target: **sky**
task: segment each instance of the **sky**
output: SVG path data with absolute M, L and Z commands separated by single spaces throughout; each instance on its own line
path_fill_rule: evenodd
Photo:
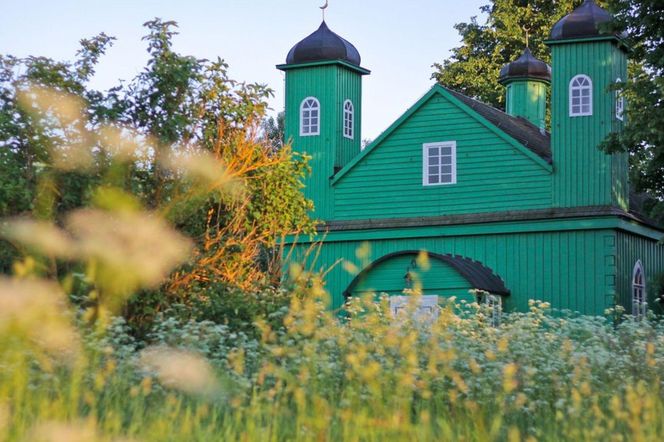
M 211 59 L 220 57 L 230 64 L 229 74 L 234 80 L 266 84 L 275 91 L 270 103 L 272 115 L 284 108 L 284 74 L 274 66 L 283 63 L 291 47 L 318 28 L 321 20 L 321 7 L 325 0 L 42 0 L 2 0 L 0 19 L 0 54 L 47 56 L 59 60 L 73 60 L 80 39 L 104 32 L 117 38 L 113 46 L 101 60 L 91 86 L 103 90 L 118 84 L 119 80 L 129 80 L 142 70 L 147 59 L 146 44 L 140 39 L 146 32 L 143 23 L 155 17 L 178 22 L 180 34 L 174 38 L 174 49 L 182 54 Z M 461 41 L 453 24 L 467 21 L 473 16 L 482 17 L 479 7 L 489 0 L 412 0 L 408 1 L 376 0 L 330 0 L 325 19 L 331 29 L 355 45 L 362 56 L 362 66 L 373 72 L 363 80 L 363 139 L 374 139 L 431 88 L 432 63 L 443 61 Z

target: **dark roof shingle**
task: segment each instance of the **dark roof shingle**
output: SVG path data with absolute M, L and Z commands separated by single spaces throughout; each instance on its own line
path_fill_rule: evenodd
M 443 88 L 464 104 L 472 109 L 495 126 L 513 138 L 518 142 L 539 156 L 550 164 L 552 163 L 551 142 L 550 134 L 546 131 L 539 128 L 522 117 L 515 117 L 493 107 L 448 88 L 443 86 Z

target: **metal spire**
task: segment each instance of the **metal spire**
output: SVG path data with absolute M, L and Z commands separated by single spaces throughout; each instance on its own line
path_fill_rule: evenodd
M 325 4 L 319 8 L 322 10 L 322 18 L 324 22 L 325 20 L 325 10 L 328 8 L 329 4 L 329 0 L 325 0 Z

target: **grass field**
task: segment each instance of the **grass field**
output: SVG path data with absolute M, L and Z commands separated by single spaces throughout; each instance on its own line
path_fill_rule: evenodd
M 471 305 L 443 309 L 436 323 L 423 328 L 406 321 L 396 323 L 386 314 L 387 304 L 358 299 L 350 308 L 351 318 L 346 322 L 324 309 L 320 288 L 313 287 L 309 297 L 295 297 L 281 327 L 274 329 L 259 321 L 260 340 L 209 322 L 181 323 L 174 319 L 163 319 L 152 334 L 150 347 L 142 348 L 126 332 L 122 320 L 114 319 L 105 327 L 91 330 L 75 326 L 73 316 L 43 281 L 3 279 L 0 284 L 0 439 L 33 441 L 310 440 L 663 440 L 664 428 L 661 376 L 664 371 L 664 327 L 653 321 L 625 321 L 617 325 L 606 319 L 550 313 L 546 304 L 533 302 L 529 313 L 506 315 L 500 327 L 489 326 L 480 307 Z

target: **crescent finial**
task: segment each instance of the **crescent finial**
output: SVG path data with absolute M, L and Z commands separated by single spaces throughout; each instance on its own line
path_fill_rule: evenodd
M 329 4 L 329 0 L 325 0 L 325 4 L 324 5 L 319 7 L 322 11 L 322 16 L 324 22 L 325 20 L 325 10 L 328 8 Z

